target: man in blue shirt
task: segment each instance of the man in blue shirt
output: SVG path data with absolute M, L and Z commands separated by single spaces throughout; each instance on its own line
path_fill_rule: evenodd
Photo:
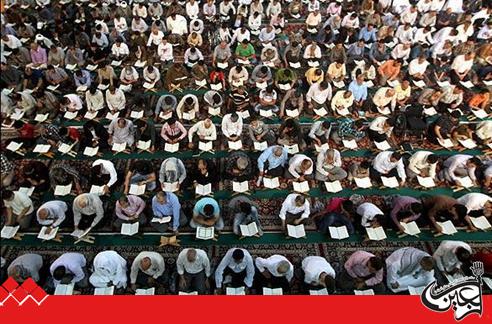
M 179 201 L 177 196 L 173 193 L 169 192 L 159 191 L 152 199 L 152 204 L 153 218 L 150 223 L 153 228 L 162 233 L 168 230 L 168 223 L 172 222 L 172 230 L 176 235 L 178 232 L 178 227 L 186 225 L 187 219 L 181 209 L 181 205 Z M 166 217 L 171 217 L 171 221 L 164 222 Z
M 194 207 L 193 212 L 193 217 L 190 223 L 190 227 L 195 228 L 200 227 L 214 227 L 216 231 L 221 231 L 224 227 L 224 223 L 222 218 L 220 214 L 220 208 L 218 202 L 212 198 L 206 197 L 197 201 Z
M 260 172 L 260 176 L 267 175 L 271 177 L 281 177 L 284 173 L 284 166 L 288 159 L 288 150 L 281 146 L 276 145 L 268 147 L 259 157 L 258 160 L 258 167 Z
M 364 80 L 364 76 L 361 72 L 361 74 L 357 75 L 356 79 L 351 82 L 348 89 L 352 92 L 354 99 L 354 104 L 358 107 L 362 107 L 364 103 L 367 98 L 367 86 Z
M 372 24 L 368 24 L 368 25 L 360 30 L 359 35 L 359 40 L 364 40 L 366 44 L 367 43 L 377 42 L 376 32 L 377 31 Z

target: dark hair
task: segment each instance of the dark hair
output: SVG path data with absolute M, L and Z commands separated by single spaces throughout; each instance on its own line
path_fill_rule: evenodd
M 66 270 L 64 266 L 58 266 L 53 272 L 53 278 L 58 281 L 61 281 L 65 275 L 66 274 Z
M 458 247 L 455 252 L 457 259 L 461 262 L 465 262 L 469 260 L 470 258 L 470 252 L 466 249 L 462 247 Z
M 469 161 L 474 164 L 474 165 L 479 166 L 482 164 L 481 160 L 477 157 L 472 157 Z
M 461 113 L 457 110 L 455 110 L 451 112 L 450 115 L 452 117 L 457 119 L 461 117 Z
M 397 160 L 400 160 L 401 158 L 401 154 L 398 152 L 393 152 L 391 156 Z
M 325 120 L 325 121 L 322 122 L 322 127 L 326 129 L 328 129 L 330 126 L 330 122 Z
M 327 290 L 329 294 L 332 294 L 335 290 L 335 284 L 336 282 L 334 278 L 329 275 L 326 275 L 324 279 L 324 283 Z
M 251 204 L 250 204 L 246 202 L 242 202 L 239 204 L 239 208 L 241 212 L 247 215 L 251 213 L 252 208 Z
M 354 210 L 354 205 L 352 201 L 350 200 L 344 200 L 341 205 L 343 209 L 344 210 L 349 213 L 352 213 Z
M 371 165 L 371 163 L 367 160 L 365 160 L 360 163 L 360 167 L 364 169 L 369 169 Z
M 383 265 L 383 260 L 382 262 L 381 258 L 374 256 L 369 259 L 369 263 L 373 269 L 374 268 L 377 271 L 381 269 L 382 269 Z
M 414 214 L 418 214 L 422 213 L 423 209 L 423 207 L 421 203 L 415 202 L 410 205 L 410 209 Z
M 428 159 L 426 159 L 428 163 L 434 164 L 434 163 L 438 162 L 438 156 L 435 154 L 431 154 L 426 158 Z
M 238 248 L 233 251 L 232 256 L 234 260 L 242 260 L 244 257 L 244 253 L 242 249 L 241 249 Z
M 10 190 L 4 190 L 2 195 L 3 199 L 10 199 L 14 197 L 14 192 Z
M 455 204 L 453 207 L 459 219 L 462 219 L 467 215 L 468 211 L 467 207 L 465 205 L 459 204 Z
M 213 215 L 215 210 L 214 209 L 213 205 L 209 204 L 207 204 L 203 207 L 203 211 L 206 216 L 211 216 Z

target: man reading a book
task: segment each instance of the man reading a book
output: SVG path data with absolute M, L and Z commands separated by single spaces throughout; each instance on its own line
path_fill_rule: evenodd
M 362 250 L 353 253 L 345 263 L 341 275 L 339 276 L 337 284 L 339 289 L 344 292 L 352 292 L 355 290 L 365 290 L 372 289 L 376 293 L 384 293 L 385 288 L 382 282 L 383 278 L 383 261 L 378 257 L 371 253 Z
M 255 271 L 253 261 L 253 259 L 247 250 L 239 248 L 231 248 L 226 253 L 217 268 L 215 274 L 216 294 L 221 294 L 224 286 L 229 286 L 234 288 L 243 287 L 243 286 L 247 289 L 252 287 Z

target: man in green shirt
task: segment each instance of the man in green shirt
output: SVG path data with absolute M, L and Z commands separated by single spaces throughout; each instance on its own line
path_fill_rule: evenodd
M 253 65 L 256 61 L 255 49 L 254 49 L 253 45 L 246 40 L 243 40 L 237 47 L 235 51 L 235 53 L 240 64 L 240 60 L 247 61 L 249 61 Z

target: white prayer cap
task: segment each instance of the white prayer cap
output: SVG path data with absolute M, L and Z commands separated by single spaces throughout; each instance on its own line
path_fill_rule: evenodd
M 123 7 L 121 8 L 126 8 L 127 6 L 127 2 L 125 1 L 121 1 L 119 4 L 119 6 Z

